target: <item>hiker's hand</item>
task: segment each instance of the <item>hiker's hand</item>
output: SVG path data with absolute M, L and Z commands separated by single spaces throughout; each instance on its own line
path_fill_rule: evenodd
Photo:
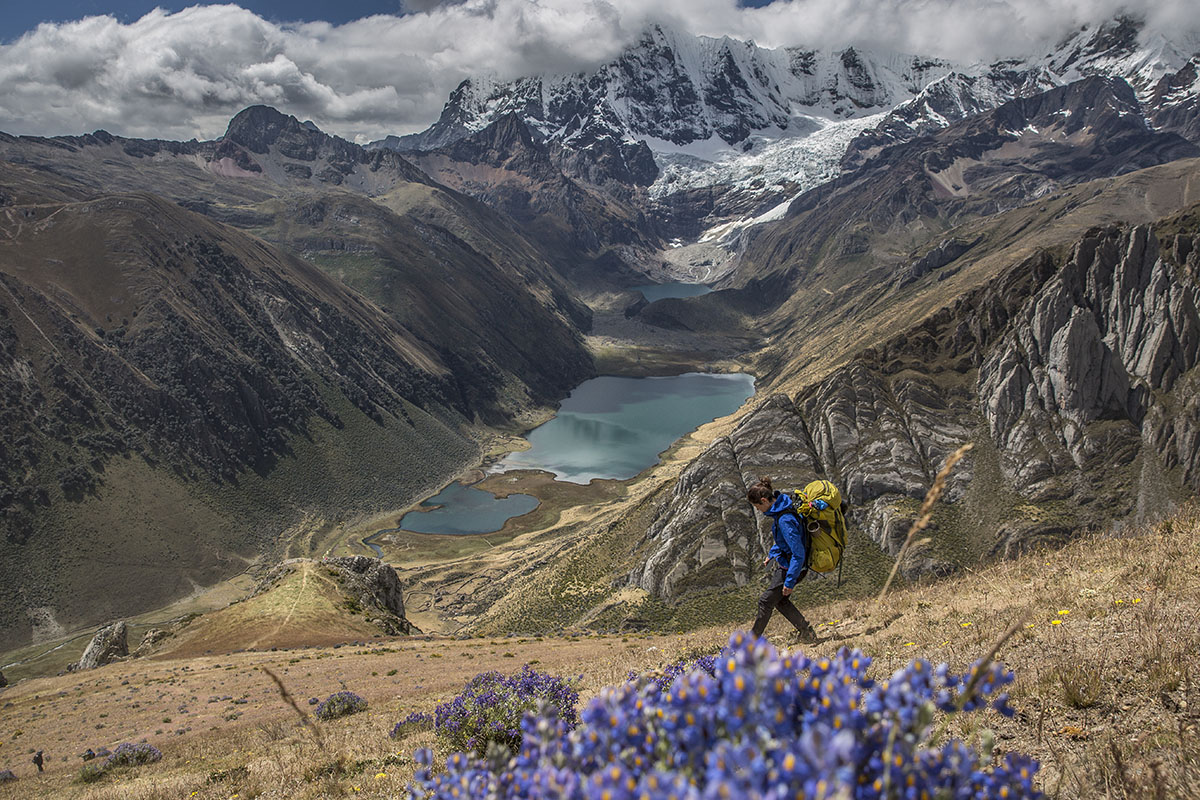
M 793 587 L 789 587 L 785 586 L 782 590 L 782 595 L 785 597 L 789 596 L 793 591 Z
M 772 560 L 770 556 L 768 556 L 763 560 L 762 565 L 765 566 L 770 563 L 771 559 Z

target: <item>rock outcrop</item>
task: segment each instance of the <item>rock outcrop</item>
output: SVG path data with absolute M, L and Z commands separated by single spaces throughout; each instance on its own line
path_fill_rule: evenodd
M 901 288 L 915 282 L 925 275 L 949 265 L 971 250 L 983 237 L 979 237 L 969 240 L 953 237 L 941 242 L 934 248 L 899 272 L 896 281 L 896 288 Z M 939 280 L 949 277 L 954 271 L 939 273 Z
M 127 640 L 127 625 L 123 620 L 106 626 L 97 632 L 85 650 L 82 656 L 73 669 L 77 671 L 95 668 L 107 664 L 129 655 Z
M 394 569 L 380 559 L 363 556 L 328 558 L 321 563 L 339 570 L 343 578 L 342 588 L 364 607 L 370 607 L 403 620 L 405 613 L 402 586 Z
M 141 642 L 133 653 L 133 657 L 143 657 L 154 651 L 161 642 L 171 637 L 174 634 L 170 631 L 159 628 L 152 628 L 145 633 Z
M 950 475 L 930 546 L 904 565 L 906 574 L 945 573 L 969 558 L 1014 555 L 1036 544 L 1064 538 L 1081 529 L 1108 529 L 1124 520 L 1152 516 L 1200 487 L 1200 234 L 1171 232 L 1163 245 L 1149 227 L 1093 229 L 1061 261 L 1040 252 L 884 345 L 861 353 L 829 377 L 796 397 L 772 396 L 687 467 L 640 544 L 641 560 L 630 581 L 663 599 L 674 600 L 694 588 L 744 585 L 766 548 L 769 528 L 758 529 L 744 498 L 745 488 L 763 473 L 783 489 L 821 476 L 837 482 L 851 506 L 850 522 L 890 556 L 898 552 L 920 501 L 950 452 L 970 441 L 976 448 Z
M 1196 283 L 1195 237 L 1175 237 L 1167 254 L 1146 226 L 1127 231 L 1105 230 L 1093 232 L 1075 247 L 1066 265 L 1026 304 L 979 369 L 979 398 L 993 438 L 1002 453 L 1001 465 L 1009 484 L 1032 500 L 1077 498 L 1081 480 L 1098 489 L 1096 476 L 1133 464 L 1149 449 L 1161 458 L 1165 470 L 1178 470 L 1180 483 L 1195 487 L 1198 482 L 1198 408 L 1193 373 L 1200 350 L 1200 290 Z M 1114 485 L 1114 493 L 1133 510 L 1143 493 Z

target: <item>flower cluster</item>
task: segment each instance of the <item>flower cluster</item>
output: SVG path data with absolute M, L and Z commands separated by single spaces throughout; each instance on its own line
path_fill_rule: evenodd
M 315 708 L 314 714 L 318 719 L 326 721 L 365 711 L 369 705 L 365 699 L 350 691 L 340 691 L 330 696 Z
M 559 676 L 540 672 L 526 664 L 519 673 L 508 677 L 495 670 L 478 674 L 467 684 L 462 693 L 435 708 L 434 725 L 438 737 L 452 750 L 472 751 L 480 755 L 485 754 L 489 741 L 509 747 L 510 752 L 517 752 L 522 742 L 521 721 L 526 712 L 552 713 L 569 728 L 576 725 L 578 694 L 571 682 Z
M 716 676 L 718 654 L 713 653 L 692 659 L 684 658 L 671 663 L 646 675 L 631 670 L 627 675 L 627 681 L 636 682 L 650 677 L 660 694 L 666 691 L 679 676 L 685 675 L 695 670 L 701 670 L 711 676 Z
M 414 711 L 395 725 L 389 733 L 390 738 L 395 739 L 403 734 L 417 730 L 426 730 L 432 727 L 434 722 L 433 716 L 426 713 Z
M 162 759 L 162 752 L 153 746 L 145 743 L 121 743 L 105 760 L 102 764 L 101 769 L 107 771 L 115 768 L 132 767 L 156 762 Z
M 938 709 L 950 713 L 992 706 L 1003 713 L 1012 713 L 999 689 L 1014 676 L 999 665 L 977 664 L 961 676 L 918 659 L 878 684 L 866 676 L 871 660 L 859 652 L 844 649 L 834 658 L 810 659 L 799 653 L 779 652 L 766 641 L 738 633 L 716 659 L 712 675 L 701 668 L 676 677 L 665 691 L 653 677 L 606 689 L 586 706 L 575 729 L 553 717 L 524 717 L 522 747 L 506 765 L 458 754 L 449 757 L 445 773 L 433 774 L 431 751 L 417 751 L 420 766 L 409 788 L 409 798 L 688 798 L 860 798 L 1040 798 L 1032 783 L 1037 763 L 1010 753 L 999 763 L 958 741 L 931 743 L 931 728 Z

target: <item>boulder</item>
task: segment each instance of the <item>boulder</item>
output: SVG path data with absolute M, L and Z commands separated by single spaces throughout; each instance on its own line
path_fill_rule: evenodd
M 82 670 L 98 667 L 128 655 L 127 632 L 126 622 L 120 621 L 106 626 L 98 631 L 85 650 L 81 658 L 73 669 Z
M 7 680 L 1 671 L 0 674 L 0 688 L 8 686 Z

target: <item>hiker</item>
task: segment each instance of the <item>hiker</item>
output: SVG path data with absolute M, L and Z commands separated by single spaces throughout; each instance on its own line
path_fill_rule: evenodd
M 756 638 L 763 635 L 773 611 L 777 609 L 796 628 L 800 643 L 814 643 L 817 639 L 815 631 L 789 598 L 796 584 L 808 572 L 805 568 L 806 552 L 801 528 L 802 522 L 789 494 L 774 490 L 769 478 L 764 477 L 748 490 L 747 499 L 754 508 L 773 519 L 773 545 L 763 562 L 764 566 L 771 565 L 771 580 L 768 589 L 759 597 L 756 618 L 752 629 Z
M 43 755 L 43 751 L 39 749 L 32 759 L 32 763 L 36 765 L 39 773 L 44 771 L 43 763 L 44 765 Z

